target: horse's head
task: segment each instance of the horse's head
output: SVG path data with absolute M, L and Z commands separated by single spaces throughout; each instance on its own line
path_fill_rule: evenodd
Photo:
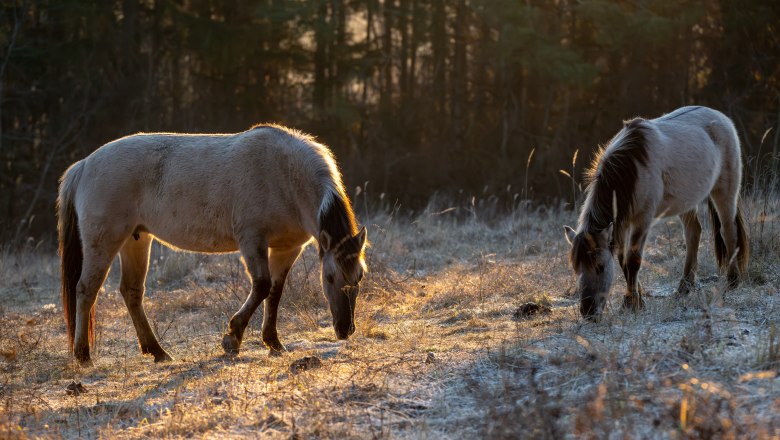
M 612 223 L 608 228 L 595 232 L 582 231 L 578 233 L 568 226 L 564 226 L 566 239 L 571 244 L 570 261 L 577 277 L 577 291 L 580 296 L 580 311 L 582 316 L 593 321 L 599 320 L 605 306 L 614 276 L 614 263 L 610 245 L 612 237 Z
M 346 339 L 355 331 L 354 316 L 356 301 L 359 291 L 359 284 L 366 270 L 364 255 L 367 239 L 367 233 L 364 226 L 356 235 L 346 237 L 340 241 L 334 242 L 327 232 L 321 232 L 319 239 L 321 263 L 321 282 L 331 310 L 335 333 L 339 339 Z

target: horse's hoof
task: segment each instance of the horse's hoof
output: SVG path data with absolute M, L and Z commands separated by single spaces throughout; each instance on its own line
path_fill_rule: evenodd
M 638 312 L 645 307 L 644 301 L 640 295 L 636 294 L 632 295 L 628 295 L 624 296 L 623 308 L 630 311 L 634 312 Z
M 279 341 L 278 337 L 274 335 L 275 336 L 263 340 L 264 345 L 269 348 L 269 356 L 280 356 L 287 351 L 283 344 Z
M 90 368 L 94 366 L 93 362 L 89 356 L 85 357 L 87 358 L 76 358 L 77 361 L 80 367 L 85 368 Z
M 154 355 L 154 362 L 156 363 L 173 361 L 175 359 L 165 351 L 164 350 L 160 353 L 158 353 Z
M 739 275 L 735 273 L 729 273 L 727 277 L 727 290 L 731 290 L 734 289 L 738 287 L 740 283 Z
M 690 282 L 686 280 L 681 280 L 675 293 L 676 295 L 681 296 L 687 296 L 692 290 L 693 292 L 693 283 Z
M 288 351 L 282 346 L 281 349 L 275 348 L 269 348 L 269 351 L 268 356 L 271 357 L 279 357 L 284 356 L 282 355 Z
M 222 347 L 226 355 L 238 355 L 240 346 L 241 342 L 236 336 L 230 334 L 226 334 L 223 336 Z
M 74 349 L 74 356 L 76 360 L 81 367 L 89 367 L 93 366 L 90 355 L 89 350 L 84 350 Z
M 268 342 L 264 340 L 264 344 L 269 348 L 269 356 L 274 357 L 282 356 L 287 351 L 284 345 L 276 337 L 276 340 Z

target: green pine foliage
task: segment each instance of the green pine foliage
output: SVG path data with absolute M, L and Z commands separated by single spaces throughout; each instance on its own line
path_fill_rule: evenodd
M 114 0 L 97 2 L 74 0 L 10 0 L 0 3 L 0 238 L 50 237 L 53 231 L 56 180 L 66 167 L 111 139 L 140 131 L 226 132 L 243 130 L 258 122 L 278 122 L 310 131 L 335 149 L 350 187 L 370 181 L 375 191 L 412 208 L 425 204 L 433 191 L 477 193 L 486 185 L 524 187 L 535 200 L 570 199 L 570 180 L 556 170 L 570 169 L 573 152 L 580 151 L 574 179 L 594 147 L 610 138 L 623 120 L 636 116 L 652 117 L 693 102 L 722 109 L 736 121 L 748 156 L 763 164 L 746 175 L 774 170 L 780 142 L 780 28 L 780 9 L 774 0 L 735 1 L 518 0 L 324 0 L 182 1 Z M 534 148 L 534 162 L 525 174 L 525 163 Z

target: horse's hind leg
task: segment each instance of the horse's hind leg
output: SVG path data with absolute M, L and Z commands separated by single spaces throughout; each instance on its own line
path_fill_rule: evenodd
M 711 193 L 711 199 L 715 207 L 721 223 L 720 237 L 725 245 L 725 254 L 721 259 L 721 270 L 727 270 L 728 287 L 733 288 L 737 286 L 739 282 L 738 255 L 737 243 L 738 239 L 737 212 L 737 205 L 736 188 L 716 186 L 715 190 Z
M 686 258 L 684 266 L 683 275 L 676 292 L 681 295 L 686 295 L 695 287 L 695 277 L 698 264 L 698 250 L 702 229 L 698 217 L 696 207 L 694 209 L 685 213 L 680 216 L 684 229 L 684 233 L 686 244 Z
M 271 285 L 271 279 L 269 271 L 268 252 L 267 242 L 263 239 L 256 238 L 251 240 L 241 240 L 239 246 L 244 259 L 244 263 L 252 284 L 250 293 L 245 302 L 237 313 L 233 315 L 229 322 L 228 331 L 223 337 L 222 346 L 227 354 L 237 354 L 239 350 L 247 324 L 257 308 L 268 295 Z
M 120 251 L 121 271 L 121 277 L 120 290 L 138 336 L 141 352 L 145 354 L 152 354 L 156 362 L 173 360 L 171 356 L 161 347 L 149 323 L 143 307 L 143 299 L 145 288 L 145 281 L 148 268 L 150 247 L 152 242 L 152 236 L 147 233 L 140 233 L 137 239 L 133 238 L 128 239 Z
M 287 275 L 291 267 L 294 263 L 301 251 L 301 247 L 286 249 L 271 249 L 269 257 L 269 265 L 272 283 L 269 296 L 264 300 L 264 309 L 262 331 L 262 339 L 264 343 L 269 349 L 269 355 L 277 355 L 286 350 L 278 337 L 276 325 L 278 308 Z
M 76 288 L 76 313 L 75 334 L 73 350 L 74 355 L 79 362 L 87 365 L 91 363 L 90 354 L 90 346 L 94 338 L 94 328 L 96 312 L 95 307 L 99 290 L 104 282 L 113 259 L 121 245 L 121 240 L 110 240 L 106 234 L 91 234 L 83 222 L 80 226 L 82 231 L 83 265 L 81 275 Z

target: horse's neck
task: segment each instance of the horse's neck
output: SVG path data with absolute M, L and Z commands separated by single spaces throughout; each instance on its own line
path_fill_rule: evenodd
M 611 216 L 603 212 L 599 207 L 598 201 L 595 194 L 592 191 L 587 197 L 583 206 L 579 219 L 579 230 L 594 233 L 592 232 L 597 232 L 607 227 L 612 220 Z
M 320 232 L 324 232 L 329 236 L 332 246 L 336 246 L 356 233 L 356 229 L 354 217 L 348 205 L 348 201 L 338 194 L 330 194 L 331 198 L 320 214 L 319 222 Z

